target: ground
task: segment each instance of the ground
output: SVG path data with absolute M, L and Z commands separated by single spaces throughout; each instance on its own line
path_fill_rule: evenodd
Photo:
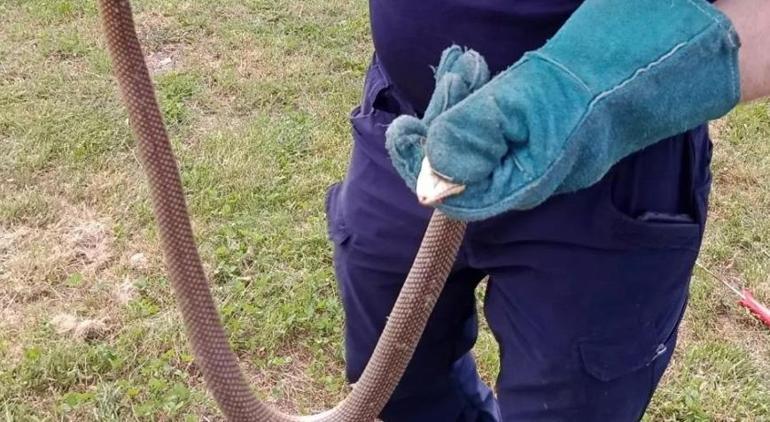
M 142 173 L 136 159 L 124 109 L 119 102 L 100 32 L 94 0 L 5 0 L 0 3 L 0 418 L 7 420 L 221 420 L 190 356 L 164 272 Z M 343 176 L 350 146 L 347 112 L 356 104 L 371 51 L 365 2 L 349 0 L 136 0 L 140 32 L 181 167 L 197 238 L 234 348 L 260 397 L 287 410 L 307 412 L 328 408 L 345 393 L 341 340 L 342 317 L 325 230 L 323 198 L 326 187 Z M 691 302 L 673 364 L 647 413 L 650 421 L 770 421 L 770 333 L 739 308 L 728 291 L 699 267 L 694 274 Z M 770 303 L 770 106 L 762 103 L 741 107 L 714 125 L 715 151 L 711 216 L 700 264 L 722 278 L 753 288 L 758 298 Z M 475 350 L 486 380 L 494 380 L 497 349 L 486 330 Z

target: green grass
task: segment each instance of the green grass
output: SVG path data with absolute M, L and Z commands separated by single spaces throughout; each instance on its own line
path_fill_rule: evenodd
M 98 25 L 96 9 L 92 0 L 5 0 L 0 7 L 0 420 L 197 420 L 221 418 L 192 362 L 163 270 L 147 196 L 124 111 L 118 99 Z M 331 266 L 331 247 L 326 239 L 322 200 L 326 187 L 343 176 L 350 144 L 347 114 L 358 100 L 371 47 L 365 3 L 346 0 L 292 2 L 287 0 L 143 0 L 135 3 L 142 41 L 151 55 L 158 95 L 178 155 L 196 233 L 232 344 L 259 396 L 287 410 L 308 412 L 325 409 L 345 394 L 341 341 L 342 315 Z M 694 276 L 692 301 L 675 360 L 649 411 L 648 420 L 770 420 L 770 333 L 737 308 L 728 293 L 699 269 Z M 715 180 L 711 220 L 700 261 L 713 272 L 752 287 L 759 298 L 770 303 L 770 224 L 766 217 L 770 208 L 770 112 L 766 103 L 740 108 L 718 124 L 714 165 Z M 61 331 L 54 318 L 62 313 L 105 322 L 107 329 L 81 340 Z M 496 374 L 497 347 L 486 329 L 476 348 L 482 372 L 490 382 Z

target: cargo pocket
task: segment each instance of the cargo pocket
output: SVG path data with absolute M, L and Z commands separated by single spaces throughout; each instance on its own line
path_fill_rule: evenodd
M 702 190 L 710 186 L 709 151 L 701 151 L 702 133 L 691 131 L 662 141 L 621 161 L 608 173 L 604 187 L 602 208 L 608 219 L 610 232 L 619 243 L 633 248 L 680 249 L 698 250 L 705 222 L 705 204 Z
M 605 340 L 591 338 L 579 344 L 579 357 L 584 377 L 584 387 L 587 394 L 584 404 L 594 412 L 590 420 L 627 421 L 637 421 L 641 419 L 652 398 L 658 384 L 671 360 L 676 343 L 676 330 L 655 329 L 651 326 L 637 326 L 614 332 L 613 337 Z
M 664 212 L 649 211 L 636 215 L 629 215 L 617 207 L 612 199 L 612 183 L 606 183 L 604 189 L 603 199 L 604 203 L 599 209 L 604 213 L 611 232 L 616 242 L 634 248 L 677 249 L 686 249 L 698 252 L 702 231 L 702 226 L 697 220 L 698 216 L 694 212 L 688 211 L 676 214 Z
M 339 206 L 339 194 L 342 187 L 342 182 L 337 182 L 328 188 L 325 201 L 325 210 L 327 221 L 327 232 L 329 239 L 337 245 L 343 245 L 350 239 L 350 232 L 346 226 L 344 216 L 342 212 L 342 207 Z
M 609 382 L 653 365 L 658 358 L 667 354 L 674 345 L 673 334 L 663 341 L 657 340 L 652 336 L 647 336 L 629 333 L 624 333 L 625 338 L 620 341 L 613 341 L 609 340 L 603 341 L 586 340 L 580 343 L 579 348 L 584 368 L 588 374 L 600 381 Z M 654 387 L 653 380 L 651 376 L 649 389 L 651 394 Z

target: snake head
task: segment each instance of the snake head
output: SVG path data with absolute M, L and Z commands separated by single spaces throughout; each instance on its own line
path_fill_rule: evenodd
M 422 205 L 429 206 L 435 206 L 442 203 L 444 199 L 461 193 L 465 190 L 465 186 L 453 182 L 446 177 L 433 170 L 426 156 L 422 161 L 421 168 L 417 180 L 415 190 L 419 201 Z

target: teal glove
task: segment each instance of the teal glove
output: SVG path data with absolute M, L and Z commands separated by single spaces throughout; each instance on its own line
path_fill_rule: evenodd
M 446 49 L 443 53 L 439 64 L 435 71 L 436 87 L 422 119 L 407 115 L 401 116 L 392 123 L 387 132 L 388 146 L 393 141 L 398 147 L 398 157 L 404 157 L 402 164 L 409 167 L 406 174 L 412 174 L 416 176 L 420 169 L 419 160 L 415 163 L 413 159 L 422 159 L 423 143 L 427 136 L 427 129 L 435 118 L 465 98 L 471 93 L 488 82 L 490 77 L 489 69 L 483 57 L 473 50 L 464 50 L 457 46 L 453 46 Z M 389 150 L 393 159 L 393 150 Z M 411 184 L 414 190 L 415 180 Z
M 386 144 L 396 169 L 414 191 L 424 154 L 435 172 L 467 187 L 462 194 L 446 199 L 437 207 L 450 216 L 464 220 L 482 220 L 509 210 L 533 208 L 555 194 L 574 191 L 594 184 L 620 159 L 661 139 L 680 133 L 724 114 L 736 105 L 740 96 L 737 57 L 740 42 L 728 18 L 704 0 L 587 0 L 544 47 L 532 52 L 478 90 L 476 84 L 458 84 L 452 72 L 437 72 L 437 89 L 423 121 L 410 116 L 401 116 L 389 126 Z M 479 63 L 468 60 L 450 67 L 459 74 L 468 74 L 468 68 L 487 67 L 479 56 L 467 53 L 467 58 L 478 58 Z

